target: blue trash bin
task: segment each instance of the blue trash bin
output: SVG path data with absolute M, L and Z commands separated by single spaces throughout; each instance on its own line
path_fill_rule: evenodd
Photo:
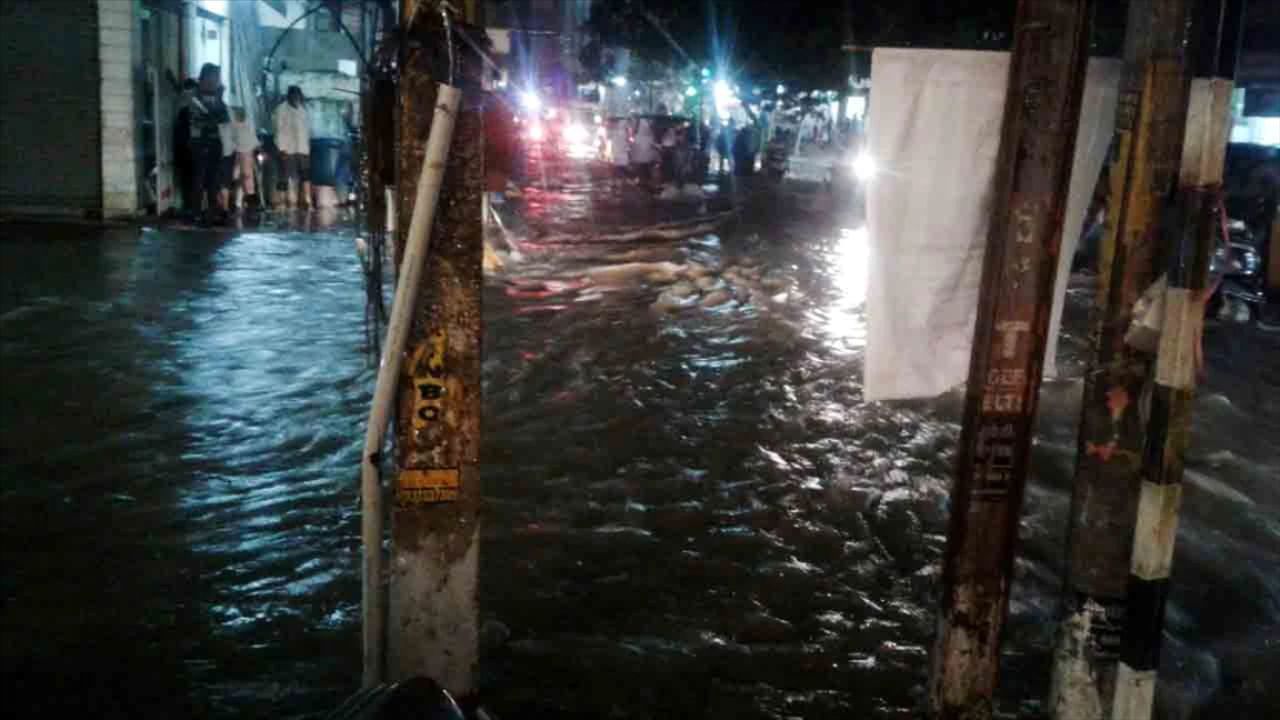
M 339 173 L 339 165 L 346 141 L 332 138 L 313 138 L 311 142 L 311 183 L 316 186 L 336 186 Z

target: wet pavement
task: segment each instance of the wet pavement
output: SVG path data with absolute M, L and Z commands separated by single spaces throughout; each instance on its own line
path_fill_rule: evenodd
M 657 204 L 633 189 L 571 171 L 537 183 L 503 213 L 520 228 L 522 257 L 487 282 L 483 476 L 486 500 L 481 586 L 486 646 L 481 678 L 487 700 L 503 717 L 716 718 L 913 718 L 921 700 L 961 398 L 955 393 L 929 402 L 867 403 L 861 396 L 865 240 L 853 221 L 838 222 L 819 188 L 737 189 L 744 209 L 712 232 L 685 239 L 601 240 L 604 229 L 718 212 L 725 199 Z M 109 717 L 301 717 L 332 707 L 359 682 L 357 460 L 374 375 L 365 345 L 365 290 L 352 230 L 282 225 L 226 232 L 6 225 L 0 248 L 0 449 L 3 453 L 3 668 L 16 709 L 86 711 Z M 1159 718 L 1268 718 L 1280 703 L 1270 672 L 1280 656 L 1280 336 L 1220 325 L 1207 332 L 1208 380 L 1197 406 L 1166 641 Z M 1003 690 L 1009 716 L 1032 717 L 1045 694 L 1078 413 L 1088 279 L 1074 285 L 1060 363 L 1066 378 L 1045 385 L 1033 483 L 1026 502 Z

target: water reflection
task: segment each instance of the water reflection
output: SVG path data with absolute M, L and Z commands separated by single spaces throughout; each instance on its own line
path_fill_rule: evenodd
M 860 386 L 868 244 L 862 230 L 840 230 L 781 202 L 707 236 L 676 242 L 605 244 L 545 243 L 485 287 L 482 612 L 497 642 L 485 648 L 481 686 L 503 717 L 774 718 L 913 718 L 922 692 L 959 412 L 957 395 L 922 403 L 867 403 Z M 241 717 L 323 710 L 355 688 L 359 675 L 356 491 L 359 443 L 373 378 L 363 347 L 364 287 L 351 234 L 295 234 L 286 223 L 245 234 L 151 232 L 85 240 L 83 232 L 0 242 L 0 298 L 0 437 L 3 443 L 4 671 L 21 687 L 79 713 L 122 704 L 141 716 Z M 1171 606 L 1167 682 L 1175 708 L 1225 708 L 1237 717 L 1268 717 L 1280 602 L 1280 533 L 1275 526 L 1280 347 L 1251 356 L 1222 349 L 1262 341 L 1209 331 L 1210 380 L 1199 402 Z M 1024 522 L 1003 690 L 1015 704 L 1044 697 L 1078 414 L 1079 381 L 1046 385 Z M 655 300 L 675 283 L 668 262 L 704 296 L 729 288 L 732 300 L 655 309 Z M 570 203 L 572 223 L 616 211 L 608 199 Z M 1078 359 L 1087 341 L 1079 332 L 1063 348 Z M 1243 357 L 1247 373 L 1214 371 Z M 551 194 L 534 199 L 556 221 Z
M 841 228 L 837 239 L 827 255 L 830 266 L 829 271 L 834 295 L 826 307 L 817 309 L 818 313 L 825 315 L 825 332 L 846 349 L 859 349 L 864 347 L 866 342 L 866 324 L 865 307 L 871 251 L 867 227 L 863 225 L 853 229 Z

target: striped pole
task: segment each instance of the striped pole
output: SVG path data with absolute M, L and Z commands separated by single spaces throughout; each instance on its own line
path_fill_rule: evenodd
M 1092 360 L 1084 385 L 1081 425 L 1069 522 L 1065 609 L 1054 660 L 1050 707 L 1054 720 L 1106 720 L 1112 700 L 1125 617 L 1125 600 L 1145 433 L 1139 401 L 1149 380 L 1150 356 L 1124 343 L 1134 304 L 1156 277 L 1157 227 L 1162 207 L 1175 184 L 1186 102 L 1186 83 L 1182 44 L 1188 0 L 1130 0 L 1122 77 L 1108 178 L 1107 223 L 1099 260 L 1098 292 L 1091 321 Z
M 1148 444 L 1145 456 L 1130 570 L 1124 627 L 1111 719 L 1116 720 L 1149 720 L 1152 712 L 1164 614 L 1182 494 L 1182 464 L 1189 433 L 1190 415 L 1197 371 L 1195 359 L 1205 309 L 1196 292 L 1204 288 L 1212 239 L 1212 191 L 1198 187 L 1184 194 L 1182 206 L 1187 230 L 1174 255 L 1164 296 L 1164 319 L 1156 365 L 1156 383 L 1152 397 Z
M 1202 0 L 1198 5 L 1193 59 L 1198 77 L 1192 80 L 1179 177 L 1177 220 L 1182 231 L 1177 235 L 1168 263 L 1162 328 L 1157 353 L 1155 376 L 1126 601 L 1126 615 L 1111 720 L 1150 720 L 1153 709 L 1166 602 L 1181 503 L 1184 460 L 1190 433 L 1191 410 L 1199 368 L 1198 363 L 1205 309 L 1208 268 L 1221 224 L 1215 215 L 1224 169 L 1231 114 L 1230 103 L 1244 0 Z

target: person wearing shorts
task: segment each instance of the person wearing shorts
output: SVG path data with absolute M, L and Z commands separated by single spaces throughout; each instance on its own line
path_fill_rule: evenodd
M 288 87 L 286 101 L 277 107 L 273 116 L 276 144 L 280 152 L 285 177 L 289 187 L 286 197 L 288 206 L 311 207 L 310 158 L 310 138 L 309 119 L 304 95 L 297 85 Z M 302 191 L 295 201 L 295 187 Z
M 291 194 L 293 184 L 298 182 L 303 188 L 303 194 L 299 201 L 299 205 L 304 206 L 308 205 L 307 199 L 310 194 L 310 154 L 296 153 L 285 153 L 283 156 L 284 174 L 291 187 Z

